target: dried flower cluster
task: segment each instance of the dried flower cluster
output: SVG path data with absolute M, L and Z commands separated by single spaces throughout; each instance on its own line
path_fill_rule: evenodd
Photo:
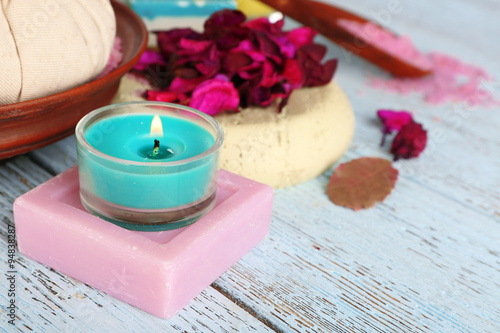
M 313 43 L 313 39 L 317 33 L 312 28 L 302 27 L 289 31 L 283 31 L 283 19 L 273 24 L 266 17 L 248 21 L 241 11 L 225 9 L 215 13 L 205 22 L 203 34 L 190 29 L 175 29 L 157 33 L 159 51 L 149 50 L 144 53 L 135 70 L 139 71 L 159 89 L 147 91 L 146 99 L 184 104 L 212 115 L 225 111 L 237 111 L 250 105 L 267 106 L 276 100 L 280 99 L 279 110 L 285 105 L 292 91 L 299 88 L 325 85 L 331 80 L 336 69 L 338 60 L 334 59 L 321 63 L 326 51 L 326 46 Z
M 422 125 L 414 121 L 412 115 L 405 111 L 379 110 L 377 114 L 383 124 L 383 137 L 381 145 L 383 145 L 385 141 L 386 135 L 397 131 L 397 133 L 393 140 L 390 151 L 393 155 L 395 161 L 401 158 L 407 159 L 418 156 L 425 148 L 427 141 L 427 131 L 423 129 Z

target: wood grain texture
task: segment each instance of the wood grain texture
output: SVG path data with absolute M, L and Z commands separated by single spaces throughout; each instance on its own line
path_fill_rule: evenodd
M 18 257 L 20 317 L 17 328 L 29 331 L 23 324 L 37 331 L 101 331 L 116 332 L 131 331 L 246 332 L 272 330 L 286 332 L 500 332 L 500 135 L 500 115 L 497 109 L 470 109 L 460 104 L 437 106 L 426 105 L 416 95 L 402 96 L 374 90 L 365 83 L 368 76 L 385 74 L 373 66 L 330 44 L 329 55 L 339 57 L 339 69 L 335 77 L 347 92 L 356 114 L 357 126 L 353 144 L 340 163 L 364 156 L 391 158 L 388 147 L 379 147 L 381 128 L 374 112 L 380 108 L 415 110 L 415 118 L 429 130 L 429 146 L 418 159 L 394 163 L 400 173 L 396 188 L 384 202 L 368 210 L 357 212 L 333 205 L 326 197 L 325 192 L 331 171 L 307 183 L 276 191 L 273 219 L 269 236 L 216 281 L 179 314 L 168 321 L 155 318 L 76 281 L 29 260 Z M 499 1 L 485 0 L 474 2 L 445 0 L 438 2 L 400 0 L 401 11 L 390 16 L 388 28 L 411 35 L 418 47 L 425 51 L 438 50 L 484 67 L 496 77 L 490 88 L 500 97 L 500 64 L 497 60 L 500 53 L 500 44 L 491 41 L 500 28 L 496 15 L 500 10 Z M 53 145 L 0 164 L 0 251 L 5 252 L 6 225 L 12 223 L 11 203 L 18 195 L 76 163 L 74 138 L 70 137 Z M 353 0 L 342 5 L 368 18 L 388 10 L 386 1 Z M 5 279 L 0 279 L 0 305 L 6 304 Z M 2 256 L 0 263 L 3 270 L 6 258 Z

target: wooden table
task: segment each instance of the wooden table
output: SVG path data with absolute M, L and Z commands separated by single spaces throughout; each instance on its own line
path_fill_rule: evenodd
M 460 105 L 429 106 L 417 96 L 399 96 L 374 90 L 365 83 L 368 75 L 383 75 L 380 70 L 330 44 L 329 55 L 338 57 L 341 63 L 335 78 L 345 89 L 353 105 L 357 119 L 355 138 L 342 162 L 363 156 L 377 156 L 391 159 L 386 149 L 378 146 L 382 134 L 374 112 L 379 108 L 408 109 L 417 111 L 416 117 L 429 131 L 429 146 L 423 155 L 417 159 L 394 163 L 401 173 L 396 188 L 386 201 L 369 210 L 356 212 L 333 205 L 326 197 L 325 190 L 332 169 L 316 179 L 300 185 L 276 191 L 273 217 L 268 237 L 204 291 L 176 316 L 168 320 L 157 318 L 16 253 L 15 271 L 17 316 L 15 327 L 7 324 L 6 307 L 11 298 L 8 294 L 9 284 L 5 276 L 0 277 L 1 331 L 74 332 L 350 332 L 500 332 L 500 326 L 500 114 L 498 109 L 477 108 L 472 110 Z M 369 18 L 378 17 L 393 30 L 410 35 L 422 51 L 438 50 L 458 57 L 466 62 L 480 64 L 500 80 L 500 19 L 500 2 L 491 0 L 392 1 L 400 6 L 390 6 L 387 1 L 354 0 L 344 5 Z M 2 272 L 9 270 L 7 248 L 8 228 L 13 225 L 12 204 L 15 198 L 76 163 L 74 136 L 45 148 L 0 163 L 0 265 Z M 490 87 L 499 96 L 500 84 L 496 80 Z

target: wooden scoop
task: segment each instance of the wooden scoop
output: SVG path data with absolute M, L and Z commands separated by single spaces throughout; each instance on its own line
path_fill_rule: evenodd
M 337 44 L 372 63 L 386 70 L 395 76 L 403 78 L 416 78 L 424 76 L 430 73 L 430 70 L 418 67 L 405 61 L 370 43 L 370 41 L 358 36 L 347 30 L 339 24 L 339 20 L 348 20 L 363 24 L 370 22 L 370 21 L 354 14 L 328 4 L 310 0 L 259 0 L 272 7 L 295 20 L 316 30 Z

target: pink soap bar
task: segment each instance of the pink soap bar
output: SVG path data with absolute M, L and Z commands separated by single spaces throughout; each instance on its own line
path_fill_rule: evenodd
M 273 191 L 270 187 L 222 170 L 219 172 L 217 202 L 215 208 L 196 223 L 180 229 L 157 232 L 141 232 L 127 230 L 87 213 L 80 203 L 79 194 L 78 169 L 73 167 L 20 197 L 14 202 L 14 214 L 19 252 L 31 258 L 107 293 L 121 300 L 160 317 L 168 318 L 174 315 L 266 236 L 271 219 Z

